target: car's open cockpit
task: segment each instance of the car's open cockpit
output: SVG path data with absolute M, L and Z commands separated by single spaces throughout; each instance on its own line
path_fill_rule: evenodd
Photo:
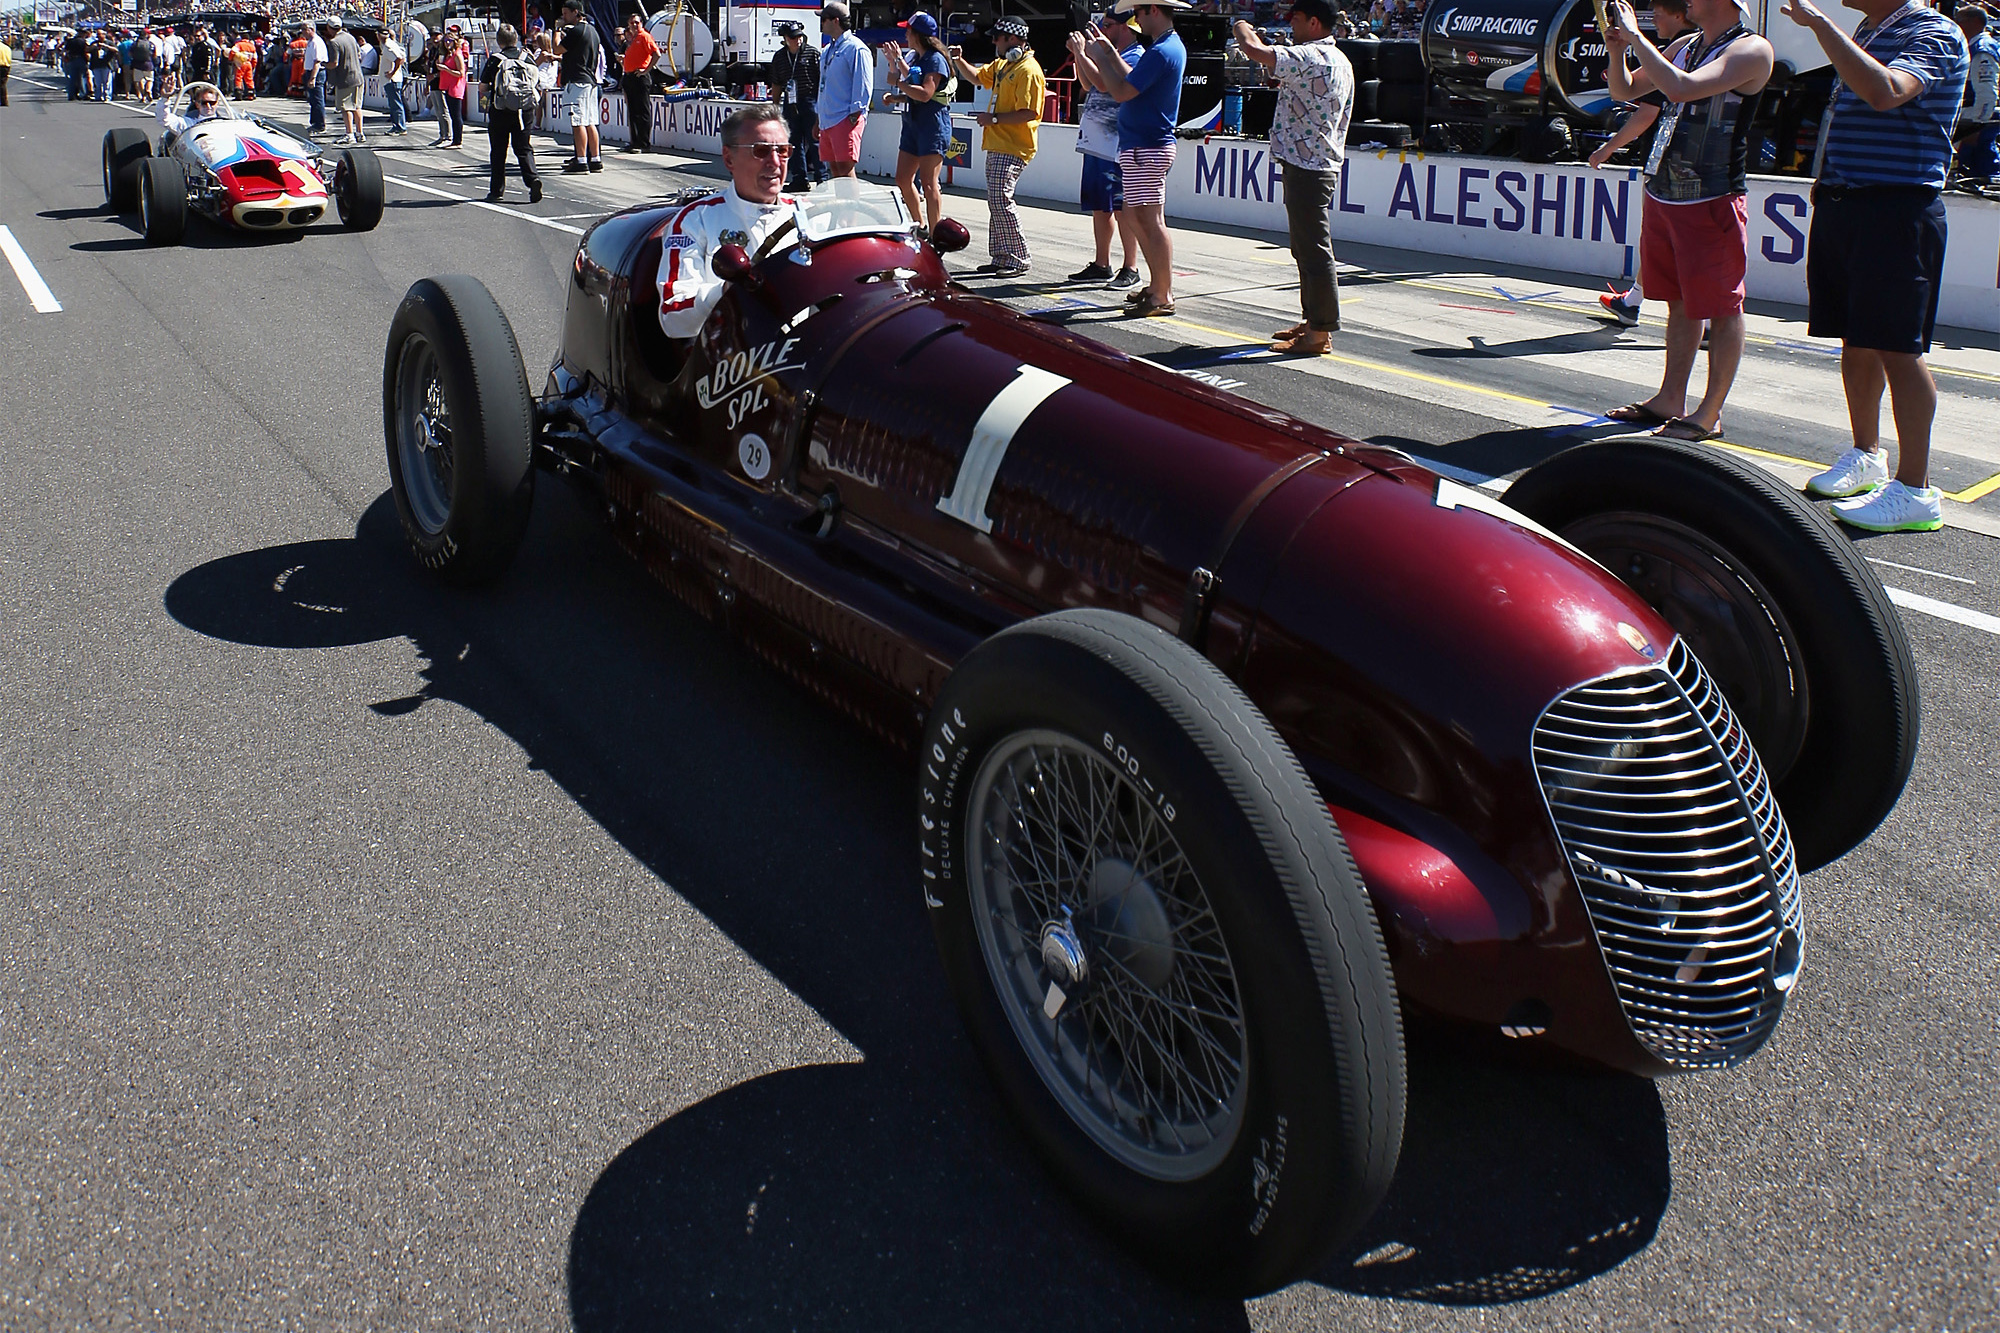
M 914 225 L 898 192 L 890 187 L 842 177 L 794 199 L 791 214 L 752 254 L 737 246 L 723 246 L 707 259 L 716 276 L 796 302 L 781 313 L 799 323 L 814 305 L 831 304 L 855 275 L 848 273 L 849 264 L 837 264 L 838 272 L 814 273 L 815 254 L 833 242 L 865 237 L 878 238 L 896 247 L 915 247 Z M 641 243 L 630 267 L 629 291 L 634 340 L 654 378 L 671 382 L 684 367 L 693 340 L 670 338 L 659 324 L 659 267 L 664 258 L 663 240 L 675 213 L 659 217 Z M 893 266 L 872 277 L 913 275 L 914 269 Z M 786 261 L 782 269 L 759 271 L 767 261 Z M 700 196 L 691 194 L 669 202 L 684 204 Z
M 179 135 L 199 124 L 214 121 L 234 121 L 243 118 L 217 86 L 207 82 L 194 82 L 183 87 L 169 97 L 161 99 L 156 107 L 163 134 L 162 144 L 163 148 Z

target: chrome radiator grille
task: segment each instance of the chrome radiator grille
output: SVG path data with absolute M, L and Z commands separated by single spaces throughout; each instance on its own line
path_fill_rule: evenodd
M 1725 1067 L 1749 1057 L 1773 1031 L 1802 958 L 1802 913 L 1795 855 L 1770 783 L 1744 729 L 1693 654 L 1677 637 L 1665 666 L 1579 686 L 1552 703 L 1535 727 L 1534 755 L 1539 778 L 1629 1025 L 1643 1047 L 1668 1064 L 1684 1068 Z

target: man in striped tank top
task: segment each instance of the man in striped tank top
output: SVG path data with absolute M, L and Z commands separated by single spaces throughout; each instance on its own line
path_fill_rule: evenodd
M 1722 410 L 1741 361 L 1745 338 L 1743 311 L 1747 265 L 1747 192 L 1748 136 L 1758 100 L 1773 71 L 1774 53 L 1768 41 L 1748 29 L 1734 0 L 1689 0 L 1687 11 L 1696 29 L 1662 51 L 1640 30 L 1630 5 L 1618 0 L 1610 14 L 1608 86 L 1613 97 L 1625 102 L 1657 90 L 1665 104 L 1647 166 L 1640 241 L 1640 277 L 1647 294 L 1668 304 L 1665 366 L 1660 388 L 1652 398 L 1607 412 L 1611 419 L 1658 426 L 1662 437 L 1694 441 L 1717 439 L 1723 434 Z M 1703 398 L 1690 412 L 1686 392 L 1705 322 L 1710 326 L 1707 380 Z M 1637 60 L 1637 70 L 1627 68 L 1627 53 Z
M 1839 77 L 1818 140 L 1808 252 L 1809 334 L 1842 340 L 1842 371 L 1854 444 L 1832 467 L 1806 483 L 1814 494 L 1841 498 L 1833 512 L 1843 522 L 1872 531 L 1930 531 L 1942 526 L 1941 496 L 1928 482 L 1930 436 L 1938 396 L 1925 360 L 1934 324 L 1946 244 L 1946 220 L 1941 196 L 1970 59 L 1958 25 L 1916 0 L 1845 0 L 1866 16 L 1851 38 L 1808 0 L 1791 0 L 1781 12 L 1816 35 Z M 1879 434 L 1880 402 L 1887 386 L 1898 439 L 1897 469 L 1891 479 Z

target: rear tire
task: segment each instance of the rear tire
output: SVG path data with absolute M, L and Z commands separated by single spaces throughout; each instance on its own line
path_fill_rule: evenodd
M 103 181 L 107 205 L 117 214 L 129 213 L 139 206 L 139 176 L 141 164 L 151 156 L 151 144 L 145 132 L 135 128 L 121 127 L 106 131 L 102 148 Z
M 1687 639 L 1755 741 L 1789 825 L 1803 872 L 1829 864 L 1868 837 L 1899 800 L 1914 761 L 1920 729 L 1919 681 L 1901 620 L 1871 568 L 1823 512 L 1761 470 L 1698 444 L 1632 439 L 1585 445 L 1561 453 L 1523 475 L 1507 492 L 1506 503 L 1568 539 L 1626 582 Z
M 945 968 L 970 1034 L 1004 1101 L 1056 1179 L 1143 1259 L 1175 1277 L 1243 1296 L 1304 1277 L 1374 1211 L 1395 1172 L 1406 1094 L 1399 1014 L 1379 925 L 1338 829 L 1295 758 L 1240 690 L 1183 641 L 1132 617 L 1091 609 L 1024 621 L 979 645 L 952 673 L 927 724 L 919 797 L 925 892 Z M 1051 981 L 1066 989 L 1051 1018 Z
M 341 223 L 349 231 L 370 231 L 379 224 L 385 209 L 385 185 L 379 160 L 372 150 L 365 148 L 349 148 L 341 151 L 336 159 L 333 188 Z
M 1430 72 L 1424 60 L 1422 41 L 1414 39 L 1391 39 L 1378 42 L 1375 74 L 1385 83 L 1408 83 L 1429 84 Z
M 1425 84 L 1414 82 L 1392 82 L 1383 79 L 1378 85 L 1375 102 L 1375 110 L 1381 121 L 1415 127 L 1425 120 L 1427 88 Z
M 181 164 L 173 158 L 148 157 L 139 164 L 139 208 L 143 235 L 148 245 L 165 246 L 179 243 L 186 233 L 188 206 L 185 174 Z
M 515 335 L 503 311 L 482 283 L 463 274 L 421 279 L 409 289 L 394 316 L 383 363 L 383 409 L 392 492 L 405 535 L 417 560 L 446 580 L 465 585 L 488 582 L 506 570 L 523 538 L 532 503 L 534 405 Z
M 1566 120 L 1553 116 L 1531 122 L 1521 128 L 1519 139 L 1521 159 L 1526 162 L 1540 164 L 1574 160 L 1575 154 L 1574 134 Z

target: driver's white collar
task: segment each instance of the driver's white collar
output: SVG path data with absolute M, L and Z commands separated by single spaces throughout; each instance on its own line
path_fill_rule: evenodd
M 732 209 L 747 213 L 765 214 L 777 210 L 793 207 L 793 203 L 781 192 L 778 198 L 767 204 L 747 200 L 737 191 L 733 179 L 724 186 L 725 201 Z

